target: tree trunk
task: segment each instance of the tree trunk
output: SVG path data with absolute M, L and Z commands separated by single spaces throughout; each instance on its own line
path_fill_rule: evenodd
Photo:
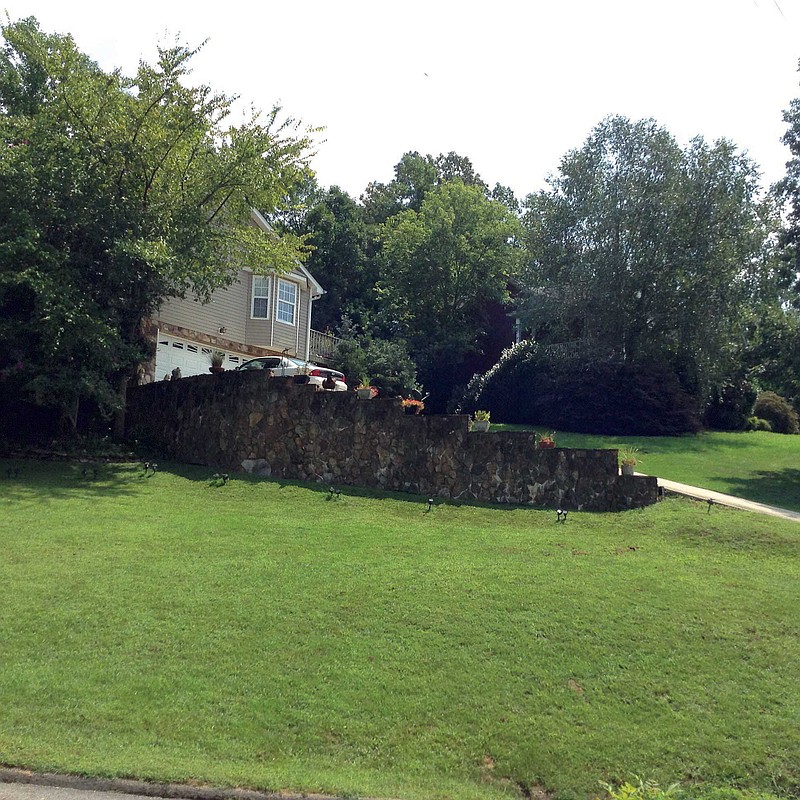
M 59 430 L 62 435 L 72 438 L 76 433 L 80 402 L 80 397 L 76 396 L 70 406 L 62 408 L 61 417 L 59 423 Z
M 120 399 L 120 406 L 115 412 L 114 416 L 113 435 L 116 440 L 120 441 L 124 439 L 125 435 L 125 421 L 126 395 L 128 386 L 130 379 L 130 375 L 124 375 L 119 379 L 118 388 L 118 392 Z

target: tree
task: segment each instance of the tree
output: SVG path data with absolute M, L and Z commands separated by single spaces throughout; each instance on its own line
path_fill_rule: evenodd
M 759 201 L 757 167 L 725 139 L 710 145 L 698 136 L 683 150 L 668 132 L 651 120 L 632 122 L 619 116 L 601 121 L 582 148 L 567 153 L 549 189 L 527 198 L 524 222 L 531 259 L 524 274 L 529 293 L 523 310 L 529 327 L 545 342 L 582 340 L 627 362 L 651 360 L 672 365 L 690 391 L 701 392 L 726 368 L 738 340 L 742 308 L 748 306 L 770 267 L 768 242 L 775 223 L 768 206 Z
M 792 157 L 786 164 L 786 176 L 775 187 L 776 193 L 787 205 L 786 223 L 782 231 L 782 245 L 784 258 L 789 265 L 795 281 L 795 293 L 793 300 L 796 305 L 800 305 L 797 293 L 800 288 L 800 98 L 795 98 L 784 112 L 782 117 L 788 126 L 782 140 L 790 150 Z
M 307 234 L 309 243 L 313 248 L 307 263 L 310 270 L 325 288 L 326 292 L 314 306 L 314 326 L 321 329 L 338 327 L 343 315 L 363 317 L 363 312 L 375 306 L 374 290 L 376 275 L 372 267 L 373 261 L 367 258 L 367 232 L 361 209 L 351 197 L 337 187 L 331 187 L 307 212 L 299 230 Z
M 122 405 L 126 381 L 147 351 L 141 324 L 165 298 L 192 292 L 201 299 L 231 280 L 240 264 L 285 269 L 305 254 L 301 238 L 293 235 L 266 237 L 248 224 L 251 206 L 268 214 L 279 208 L 293 186 L 308 174 L 309 138 L 276 107 L 263 120 L 257 115 L 237 127 L 228 123 L 234 98 L 214 93 L 208 86 L 193 88 L 183 85 L 194 51 L 180 45 L 160 49 L 156 65 L 141 63 L 135 78 L 105 72 L 78 50 L 70 36 L 47 35 L 31 17 L 2 27 L 5 42 L 0 64 L 0 370 L 16 391 L 64 410 L 74 424 L 79 401 L 91 397 L 105 408 Z
M 776 304 L 763 306 L 749 321 L 747 343 L 744 355 L 744 366 L 748 375 L 760 388 L 773 391 L 787 398 L 800 410 L 800 311 L 787 304 L 783 306 Z
M 394 168 L 395 178 L 388 184 L 377 182 L 370 183 L 361 199 L 364 209 L 365 221 L 370 224 L 381 224 L 394 215 L 408 209 L 418 211 L 426 194 L 437 184 L 437 170 L 431 156 L 423 156 L 414 150 L 404 154 Z
M 437 172 L 437 183 L 442 184 L 454 180 L 458 180 L 468 186 L 475 186 L 479 188 L 488 196 L 490 191 L 487 186 L 476 171 L 469 157 L 461 156 L 452 151 L 447 154 L 441 154 L 432 160 Z
M 419 367 L 423 383 L 430 389 L 472 348 L 480 348 L 482 333 L 479 323 L 481 309 L 489 301 L 506 299 L 508 279 L 516 272 L 519 255 L 517 244 L 519 229 L 517 219 L 501 204 L 488 199 L 480 188 L 455 180 L 441 184 L 427 193 L 418 211 L 410 209 L 391 217 L 381 229 L 381 289 L 388 314 L 407 340 Z
M 474 168 L 470 159 L 452 152 L 445 154 L 423 156 L 416 150 L 404 154 L 394 169 L 395 177 L 390 183 L 371 182 L 361 199 L 364 207 L 365 221 L 369 224 L 383 224 L 389 217 L 406 210 L 419 211 L 426 194 L 437 186 L 456 180 L 466 185 L 479 187 L 487 197 L 491 196 L 488 188 Z M 498 190 L 503 194 L 511 191 L 498 185 Z M 492 199 L 508 200 L 504 197 Z

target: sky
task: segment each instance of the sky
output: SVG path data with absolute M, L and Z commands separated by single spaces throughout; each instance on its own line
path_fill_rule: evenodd
M 105 68 L 133 74 L 140 59 L 153 62 L 158 44 L 205 44 L 194 60 L 193 80 L 241 98 L 241 116 L 251 107 L 268 110 L 278 102 L 286 113 L 313 127 L 323 126 L 312 163 L 321 186 L 339 185 L 357 199 L 370 181 L 390 181 L 394 166 L 408 150 L 433 155 L 454 151 L 469 158 L 486 183 L 510 185 L 519 198 L 543 188 L 566 152 L 581 145 L 597 123 L 610 113 L 657 120 L 684 145 L 694 136 L 730 139 L 760 165 L 765 186 L 782 177 L 789 152 L 780 140 L 785 129 L 782 112 L 800 92 L 800 0 L 403 0 L 263 0 L 259 3 L 137 0 L 134 4 L 91 0 L 0 0 L 4 20 L 34 15 L 45 32 L 71 33 L 80 48 Z

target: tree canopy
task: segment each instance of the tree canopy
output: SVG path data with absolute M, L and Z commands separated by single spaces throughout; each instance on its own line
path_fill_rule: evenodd
M 269 237 L 252 227 L 249 217 L 253 206 L 268 215 L 281 207 L 289 191 L 309 172 L 310 136 L 276 107 L 263 117 L 255 115 L 240 125 L 229 124 L 234 98 L 186 84 L 190 61 L 197 51 L 180 45 L 160 49 L 156 64 L 141 63 L 134 78 L 101 70 L 68 36 L 45 34 L 31 17 L 2 27 L 4 42 L 0 62 L 0 370 L 18 391 L 35 395 L 44 402 L 73 410 L 81 399 L 92 396 L 107 406 L 118 404 L 120 384 L 147 352 L 140 325 L 168 297 L 193 293 L 200 298 L 231 281 L 237 267 L 246 265 L 285 269 L 305 254 L 302 238 L 289 234 Z
M 361 209 L 351 197 L 337 187 L 331 187 L 307 211 L 301 228 L 308 233 L 308 241 L 312 249 L 306 265 L 325 288 L 325 294 L 314 305 L 314 327 L 320 330 L 337 327 L 344 316 L 362 315 L 365 310 L 373 307 L 375 300 L 374 289 L 377 278 L 373 260 L 367 257 L 368 234 Z
M 518 238 L 520 231 L 518 221 L 504 205 L 487 198 L 481 188 L 453 179 L 427 192 L 418 211 L 409 209 L 390 218 L 381 229 L 381 286 L 387 311 L 409 342 L 418 362 L 424 383 L 432 385 L 438 370 L 450 371 L 471 348 L 480 348 L 482 333 L 480 312 L 487 302 L 506 300 L 509 279 L 516 274 L 519 258 Z
M 651 120 L 634 122 L 622 117 L 610 117 L 599 124 L 582 147 L 566 154 L 548 189 L 527 198 L 524 220 L 530 260 L 523 277 L 528 289 L 524 310 L 526 321 L 539 339 L 552 342 L 585 341 L 628 362 L 651 360 L 672 365 L 689 389 L 696 392 L 725 366 L 741 320 L 741 311 L 771 268 L 765 245 L 776 222 L 768 206 L 759 200 L 757 168 L 726 139 L 708 145 L 700 136 L 682 149 L 668 132 Z

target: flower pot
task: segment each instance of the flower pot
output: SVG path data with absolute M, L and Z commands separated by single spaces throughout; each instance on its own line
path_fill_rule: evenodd
M 554 449 L 556 445 L 554 441 L 540 441 L 538 444 L 539 449 Z
M 621 469 L 622 475 L 627 475 L 634 476 L 634 465 L 630 464 L 622 464 Z
M 213 374 L 219 374 L 225 371 L 225 368 L 222 366 L 213 366 L 213 365 L 209 367 L 209 371 Z
M 373 391 L 371 387 L 365 387 L 356 389 L 358 399 L 366 400 L 370 400 L 374 397 Z
M 409 406 L 404 408 L 405 414 L 408 415 L 419 415 L 420 411 L 419 407 L 415 406 Z
M 472 423 L 472 430 L 476 432 L 488 432 L 490 425 L 490 420 L 474 420 Z

